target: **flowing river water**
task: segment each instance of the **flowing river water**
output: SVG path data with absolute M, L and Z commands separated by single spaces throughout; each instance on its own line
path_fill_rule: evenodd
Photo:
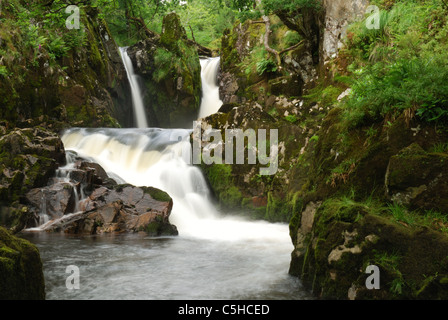
M 99 163 L 109 175 L 120 183 L 128 183 L 138 186 L 153 186 L 168 192 L 173 199 L 174 205 L 169 221 L 178 227 L 179 236 L 171 237 L 153 238 L 141 233 L 124 235 L 72 236 L 33 231 L 22 235 L 37 245 L 41 254 L 46 282 L 47 299 L 104 299 L 108 300 L 129 299 L 180 299 L 184 300 L 209 299 L 269 299 L 284 300 L 311 299 L 311 295 L 302 286 L 298 279 L 288 274 L 291 253 L 293 249 L 287 224 L 248 220 L 238 216 L 223 215 L 216 209 L 201 171 L 186 160 L 192 156 L 188 130 L 150 128 L 130 129 L 92 129 L 72 128 L 63 133 L 62 138 L 66 150 Z M 68 266 L 76 266 L 79 271 L 79 289 L 69 290 L 65 284 L 70 274 L 66 272 Z M 217 72 L 216 60 L 201 62 L 204 71 Z M 200 112 L 207 114 L 218 111 L 203 105 Z M 215 97 L 204 99 L 219 107 Z M 204 68 L 213 64 L 214 68 Z

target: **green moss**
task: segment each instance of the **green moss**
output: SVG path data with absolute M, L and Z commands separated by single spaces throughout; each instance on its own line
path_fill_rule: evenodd
M 168 236 L 174 236 L 178 234 L 177 229 L 176 227 L 172 225 L 167 222 L 164 222 L 161 216 L 157 216 L 155 220 L 151 222 L 145 227 L 143 231 L 145 231 L 148 235 L 153 237 Z
M 39 299 L 45 299 L 45 288 L 43 272 L 39 252 L 36 246 L 25 240 L 15 237 L 8 233 L 4 228 L 0 227 L 0 286 L 2 289 L 0 292 L 0 299 L 4 300 Z
M 142 187 L 145 193 L 149 194 L 153 199 L 158 201 L 165 202 L 171 202 L 172 200 L 172 199 L 169 195 L 169 194 L 161 190 L 151 187 Z
M 214 164 L 209 166 L 203 165 L 203 168 L 206 175 L 213 191 L 214 191 L 220 205 L 228 209 L 235 208 L 240 208 L 242 204 L 243 196 L 241 192 L 235 184 L 234 179 L 232 172 L 232 166 L 225 164 Z

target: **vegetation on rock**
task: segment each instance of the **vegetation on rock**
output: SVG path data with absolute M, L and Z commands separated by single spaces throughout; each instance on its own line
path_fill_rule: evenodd
M 0 292 L 0 300 L 41 300 L 45 299 L 45 289 L 44 276 L 42 270 L 42 264 L 37 247 L 28 241 L 11 235 L 6 229 L 0 226 L 0 285 L 2 289 Z

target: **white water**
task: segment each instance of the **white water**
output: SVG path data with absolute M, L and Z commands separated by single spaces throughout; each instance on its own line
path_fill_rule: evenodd
M 136 123 L 138 128 L 147 128 L 148 126 L 146 115 L 141 93 L 140 86 L 138 82 L 138 75 L 135 74 L 132 62 L 127 53 L 127 48 L 120 48 L 122 60 L 126 70 L 128 78 L 131 88 L 133 107 L 135 118 Z
M 198 118 L 203 118 L 213 114 L 217 112 L 223 103 L 219 97 L 219 87 L 217 83 L 217 77 L 219 69 L 220 59 L 219 57 L 215 58 L 200 59 L 201 67 L 202 91 L 203 92 L 202 97 L 199 115 Z
M 74 128 L 69 130 L 61 137 L 66 149 L 74 151 L 83 157 L 91 158 L 102 166 L 113 177 L 119 176 L 121 181 L 138 186 L 152 186 L 168 192 L 173 199 L 174 203 L 170 221 L 177 226 L 181 234 L 199 238 L 223 240 L 264 240 L 269 239 L 283 241 L 289 244 L 290 240 L 286 226 L 259 221 L 254 222 L 235 217 L 221 217 L 211 200 L 207 184 L 200 170 L 196 167 L 189 165 L 184 159 L 190 159 L 191 151 L 188 132 L 174 129 L 84 129 Z M 181 135 L 183 140 L 179 142 L 173 141 L 172 137 Z

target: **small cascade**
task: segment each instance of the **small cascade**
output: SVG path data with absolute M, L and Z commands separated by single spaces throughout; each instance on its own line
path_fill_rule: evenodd
M 122 60 L 126 70 L 127 75 L 131 88 L 132 99 L 133 103 L 133 107 L 135 118 L 135 122 L 138 128 L 148 128 L 148 123 L 146 118 L 146 114 L 139 83 L 138 80 L 138 75 L 135 74 L 133 65 L 131 60 L 127 53 L 127 48 L 120 47 L 120 49 Z
M 46 226 L 51 224 L 56 220 L 64 218 L 67 214 L 71 214 L 80 212 L 80 205 L 86 197 L 84 191 L 85 186 L 81 183 L 72 179 L 74 171 L 80 171 L 75 167 L 76 155 L 69 151 L 66 154 L 66 165 L 57 169 L 53 178 L 51 179 L 46 187 L 40 189 L 41 195 L 41 200 L 38 223 L 38 228 L 34 228 L 31 230 L 43 230 Z M 55 212 L 54 204 L 59 205 L 64 202 L 65 212 Z M 64 198 L 68 195 L 60 190 L 70 190 L 66 192 L 73 192 L 72 196 L 67 199 Z M 52 209 L 49 208 L 49 203 L 52 204 Z
M 39 212 L 39 222 L 38 220 L 39 225 L 43 225 L 47 223 L 50 219 L 49 215 L 47 213 L 46 202 L 46 198 L 45 194 L 44 189 L 41 189 L 42 196 L 41 197 L 42 202 L 40 214 Z
M 203 118 L 215 113 L 219 110 L 223 103 L 219 97 L 219 87 L 217 83 L 217 78 L 219 70 L 220 62 L 220 57 L 214 58 L 200 59 L 201 68 L 202 90 L 202 97 L 200 109 L 198 118 Z

